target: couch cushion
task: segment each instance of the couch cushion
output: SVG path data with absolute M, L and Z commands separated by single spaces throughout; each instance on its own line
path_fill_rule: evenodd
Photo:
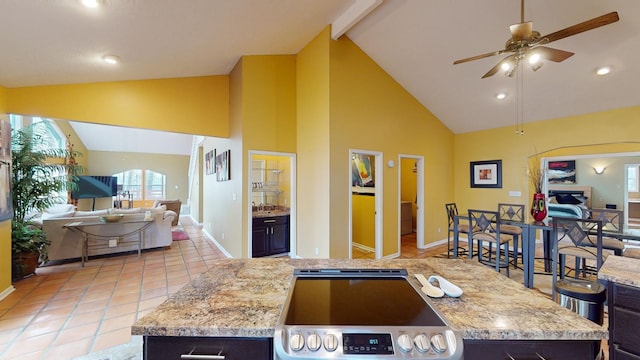
M 75 211 L 67 211 L 69 212 L 52 213 L 44 212 L 42 215 L 41 219 L 44 220 L 52 219 L 69 217 L 73 217 L 75 213 Z
M 163 205 L 158 207 L 148 208 L 142 207 L 126 209 L 112 209 L 112 213 L 117 214 L 143 214 L 147 211 L 149 211 L 153 214 L 162 213 L 166 211 L 166 206 Z
M 69 213 L 67 212 L 75 211 L 75 205 L 71 204 L 57 204 L 50 207 L 43 211 L 46 213 L 52 214 Z
M 75 217 L 79 217 L 96 216 L 106 215 L 108 212 L 107 208 L 102 210 L 88 211 L 76 211 L 75 213 Z

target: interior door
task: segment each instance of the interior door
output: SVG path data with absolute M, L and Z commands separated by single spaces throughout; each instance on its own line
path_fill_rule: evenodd
M 350 215 L 349 222 L 350 235 L 349 240 L 349 254 L 350 258 L 378 259 L 382 257 L 381 223 L 382 213 L 382 153 L 362 150 L 350 150 L 349 158 L 350 170 L 349 188 L 351 194 L 349 200 Z

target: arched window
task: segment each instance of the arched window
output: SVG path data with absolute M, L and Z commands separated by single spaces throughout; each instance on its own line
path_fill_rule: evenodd
M 160 200 L 165 198 L 166 194 L 166 175 L 151 170 L 132 169 L 112 175 L 118 177 L 118 184 L 121 188 L 123 192 L 128 192 L 132 195 L 132 200 Z
M 11 114 L 10 117 L 11 128 L 17 130 L 30 125 L 34 125 L 38 130 L 38 132 L 41 136 L 43 142 L 38 144 L 40 146 L 35 150 L 46 149 L 66 149 L 66 137 L 54 121 L 47 118 L 23 116 Z

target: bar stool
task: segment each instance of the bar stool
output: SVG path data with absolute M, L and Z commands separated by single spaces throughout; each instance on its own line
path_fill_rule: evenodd
M 524 216 L 525 206 L 521 204 L 515 204 L 499 203 L 498 206 L 499 217 L 502 223 L 504 220 L 510 221 L 524 223 Z M 515 225 L 501 224 L 501 233 L 511 235 L 513 239 L 513 265 L 517 270 L 518 258 L 519 254 L 521 255 L 519 248 L 519 240 L 522 236 L 522 227 Z

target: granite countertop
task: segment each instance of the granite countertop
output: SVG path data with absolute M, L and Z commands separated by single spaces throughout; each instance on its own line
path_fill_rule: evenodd
M 640 260 L 638 259 L 620 256 L 609 255 L 598 272 L 598 278 L 604 280 L 635 287 L 640 287 Z
M 285 216 L 290 214 L 290 213 L 289 209 L 276 209 L 272 210 L 252 211 L 252 217 L 255 218 L 261 218 L 279 216 Z
M 440 311 L 449 325 L 466 339 L 553 340 L 597 340 L 607 338 L 608 333 L 606 329 L 562 307 L 540 294 L 472 260 L 430 258 L 417 260 L 411 259 L 368 260 L 310 259 L 267 258 L 263 259 L 228 259 L 220 260 L 198 278 L 180 290 L 150 313 L 137 321 L 132 327 L 132 335 L 163 336 L 219 336 L 272 337 L 292 279 L 294 268 L 407 268 L 410 280 L 417 288 L 421 287 L 413 275 L 417 273 L 441 275 L 461 287 L 465 293 L 459 298 L 449 298 L 429 299 L 435 308 Z

